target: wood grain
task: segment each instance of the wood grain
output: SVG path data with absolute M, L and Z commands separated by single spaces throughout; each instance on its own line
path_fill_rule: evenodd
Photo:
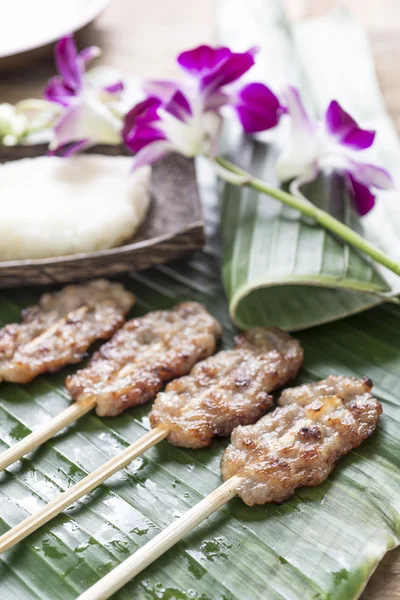
M 176 75 L 175 56 L 182 49 L 199 43 L 212 41 L 214 37 L 214 15 L 216 0 L 204 0 L 197 2 L 182 0 L 113 0 L 109 9 L 92 25 L 80 33 L 80 43 L 96 43 L 103 48 L 102 62 L 125 70 L 133 75 L 154 77 Z M 400 0 L 283 0 L 292 18 L 320 15 L 337 6 L 346 6 L 353 10 L 368 30 L 377 70 L 378 79 L 392 117 L 400 130 Z M 29 96 L 38 96 L 48 77 L 54 73 L 51 56 L 33 67 L 30 63 L 17 72 L 2 77 L 0 81 L 0 101 L 14 102 Z M 400 549 L 388 553 L 376 571 L 362 596 L 362 600 L 400 600 Z

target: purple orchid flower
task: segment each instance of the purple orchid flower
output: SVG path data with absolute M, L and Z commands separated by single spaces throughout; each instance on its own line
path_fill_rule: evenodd
M 71 35 L 63 38 L 57 43 L 55 51 L 55 60 L 59 74 L 50 80 L 44 92 L 45 99 L 61 106 L 61 113 L 53 128 L 54 136 L 50 145 L 50 153 L 69 155 L 82 150 L 96 143 L 119 144 L 121 139 L 122 122 L 111 109 L 112 103 L 118 100 L 120 94 L 123 89 L 123 83 L 119 81 L 109 86 L 97 88 L 87 82 L 85 76 L 86 65 L 94 58 L 100 55 L 100 49 L 94 46 L 85 49 L 78 53 L 75 41 Z
M 252 48 L 243 53 L 233 53 L 229 48 L 225 47 L 213 48 L 207 45 L 203 45 L 196 48 L 184 52 L 179 55 L 177 59 L 178 64 L 199 82 L 199 89 L 205 96 L 209 96 L 227 85 L 236 81 L 250 69 L 254 65 L 257 48 Z
M 243 53 L 235 53 L 226 47 L 219 47 L 215 48 L 205 45 L 181 53 L 177 58 L 177 62 L 190 77 L 186 84 L 187 93 L 201 105 L 203 112 L 212 111 L 218 111 L 224 107 L 228 107 L 234 109 L 246 133 L 256 133 L 276 126 L 284 110 L 278 99 L 268 87 L 261 83 L 251 83 L 240 87 L 237 82 L 254 65 L 257 48 L 252 48 Z M 167 94 L 179 87 L 176 83 L 168 81 L 148 82 L 145 90 L 148 94 L 165 99 Z
M 135 160 L 135 168 L 143 164 L 153 163 L 169 152 L 175 151 L 188 156 L 199 154 L 214 155 L 217 150 L 222 123 L 222 110 L 234 109 L 246 133 L 255 133 L 276 126 L 283 111 L 278 99 L 268 87 L 260 83 L 252 83 L 239 87 L 237 82 L 254 64 L 255 48 L 243 53 L 234 53 L 227 47 L 214 48 L 204 45 L 179 55 L 178 62 L 190 77 L 181 84 L 173 81 L 150 81 L 143 86 L 148 98 L 130 111 L 127 115 L 123 135 L 126 145 L 137 154 Z
M 218 113 L 210 111 L 204 113 L 195 109 L 183 91 L 176 89 L 167 99 L 163 100 L 154 96 L 148 98 L 134 107 L 126 116 L 123 137 L 125 143 L 132 151 L 136 153 L 134 167 L 136 169 L 145 164 L 153 164 L 170 152 L 177 152 L 185 156 L 192 157 L 199 154 L 212 154 L 214 150 L 213 146 L 218 138 L 222 120 Z
M 335 100 L 329 104 L 322 123 L 315 122 L 306 111 L 298 89 L 288 85 L 284 93 L 288 113 L 291 118 L 291 133 L 289 141 L 277 161 L 277 173 L 282 182 L 293 179 L 299 183 L 312 180 L 317 176 L 319 170 L 332 170 L 342 173 L 345 177 L 347 186 L 360 215 L 365 215 L 373 208 L 375 201 L 374 188 L 386 190 L 393 188 L 393 180 L 386 170 L 373 164 L 359 161 L 357 153 L 372 147 L 376 132 L 360 128 L 356 122 Z

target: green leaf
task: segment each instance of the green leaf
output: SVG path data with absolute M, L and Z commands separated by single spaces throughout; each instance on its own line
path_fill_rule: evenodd
M 222 223 L 224 255 L 223 268 L 224 286 L 230 302 L 230 316 L 239 327 L 276 324 L 287 330 L 296 330 L 331 321 L 363 310 L 379 303 L 379 296 L 400 291 L 399 278 L 386 270 L 379 268 L 351 247 L 344 244 L 322 228 L 302 218 L 300 214 L 261 193 L 227 184 L 224 189 Z M 361 119 L 368 108 L 370 118 L 366 126 L 380 130 L 382 108 L 379 95 L 373 96 L 371 112 L 371 96 L 358 91 L 376 86 L 367 46 L 354 44 L 361 34 L 357 25 L 343 15 L 300 25 L 293 42 L 279 2 L 261 3 L 257 0 L 244 5 L 236 0 L 225 0 L 222 4 L 222 41 L 229 43 L 232 38 L 242 46 L 257 43 L 261 46 L 258 62 L 258 76 L 268 83 L 287 77 L 300 83 L 306 78 L 309 104 L 322 113 L 330 98 L 339 96 L 344 87 L 351 88 L 346 98 L 357 98 L 348 109 Z M 351 201 L 338 176 L 303 187 L 304 196 L 324 210 L 329 212 L 382 247 L 393 256 L 400 255 L 399 205 L 397 193 L 385 193 L 378 201 L 376 211 L 361 222 L 351 207 Z M 278 185 L 275 174 L 276 149 L 264 143 L 244 140 L 235 131 L 228 133 L 227 148 L 235 147 L 233 161 L 271 185 Z M 388 147 L 382 161 L 386 166 L 393 166 L 400 146 L 396 141 L 392 157 Z M 387 140 L 394 129 L 387 121 L 383 133 Z M 337 40 L 340 36 L 341 44 L 337 53 Z M 351 53 L 351 66 L 346 62 Z M 227 25 L 227 13 L 232 17 Z M 349 77 L 343 76 L 348 68 Z M 350 93 L 357 88 L 358 93 Z
M 306 358 L 301 380 L 313 380 L 335 373 L 372 376 L 376 391 L 385 408 L 378 433 L 339 463 L 335 473 L 318 488 L 303 488 L 287 503 L 250 508 L 235 499 L 122 590 L 115 598 L 130 599 L 255 600 L 261 598 L 281 600 L 345 600 L 356 597 L 386 550 L 397 545 L 400 527 L 400 450 L 398 438 L 400 407 L 394 390 L 399 389 L 400 358 L 398 352 L 400 308 L 383 306 L 367 313 L 301 333 Z M 0 558 L 0 598 L 26 600 L 72 599 L 220 484 L 219 460 L 226 441 L 216 441 L 211 448 L 199 451 L 183 450 L 163 442 L 95 491 Z M 147 406 L 111 419 L 100 419 L 91 414 L 0 476 L 0 529 L 1 533 L 106 461 L 143 434 L 147 426 Z M 224 323 L 224 347 L 231 347 L 233 332 L 219 280 L 219 260 L 213 243 L 204 250 L 180 261 L 126 278 L 123 282 L 138 295 L 137 315 L 154 308 L 169 307 L 181 299 L 196 299 L 204 303 Z M 70 404 L 63 384 L 66 371 L 43 377 L 26 386 L 2 384 L 0 388 L 0 449 L 6 448 Z M 0 293 L 1 324 L 17 319 L 20 308 L 35 301 L 40 291 L 14 290 Z M 211 235 L 215 222 L 215 203 L 207 207 L 207 222 Z
M 384 410 L 379 429 L 369 441 L 340 461 L 333 475 L 320 487 L 299 489 L 293 498 L 283 504 L 250 508 L 235 499 L 114 596 L 122 600 L 300 600 L 351 600 L 358 596 L 384 553 L 400 543 L 400 451 L 399 434 L 400 412 L 400 359 L 398 348 L 400 329 L 400 307 L 384 305 L 358 315 L 298 334 L 305 348 L 305 364 L 299 381 L 317 380 L 332 373 L 371 377 Z M 226 442 L 218 440 L 209 449 L 193 451 L 176 448 L 164 441 L 30 537 L 0 557 L 0 598 L 6 600 L 71 600 L 220 484 L 219 461 Z M 146 406 L 106 420 L 91 414 L 0 475 L 0 534 L 140 437 L 148 426 Z M 213 177 L 202 162 L 199 166 L 208 236 L 207 248 L 182 260 L 125 278 L 124 282 L 137 296 L 138 302 L 133 314 L 138 315 L 156 308 L 167 308 L 182 299 L 195 299 L 205 304 L 224 326 L 223 347 L 231 347 L 234 333 L 220 281 L 219 210 Z M 0 452 L 68 406 L 70 401 L 62 382 L 71 368 L 57 374 L 41 377 L 27 386 L 0 384 Z M 0 291 L 0 325 L 17 320 L 22 307 L 33 303 L 44 289 Z M 258 0 L 261 8 L 268 3 Z
M 242 328 L 258 325 L 268 326 L 274 324 L 288 330 L 295 330 L 336 319 L 345 314 L 350 314 L 378 302 L 376 298 L 354 292 L 382 293 L 389 290 L 387 283 L 376 269 L 353 249 L 342 243 L 322 228 L 304 220 L 298 212 L 288 208 L 275 200 L 252 190 L 225 185 L 221 220 L 223 236 L 223 274 L 225 286 L 230 302 L 230 313 L 234 322 Z M 340 181 L 336 179 L 320 180 L 308 186 L 304 191 L 307 198 L 326 211 L 335 193 L 335 202 L 341 201 L 346 222 L 354 216 L 348 209 L 349 205 Z M 245 167 L 253 174 L 263 178 L 271 171 L 271 153 L 266 145 L 254 142 L 248 142 L 252 147 L 252 161 Z

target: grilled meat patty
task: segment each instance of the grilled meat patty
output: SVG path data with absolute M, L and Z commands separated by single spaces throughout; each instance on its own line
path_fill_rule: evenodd
M 292 379 L 298 373 L 303 361 L 303 351 L 298 341 L 276 328 L 266 329 L 256 328 L 236 337 L 234 350 L 223 351 L 197 364 L 189 375 L 169 383 L 164 392 L 158 394 L 150 414 L 150 421 L 153 428 L 163 424 L 169 428 L 168 440 L 178 446 L 196 448 L 208 446 L 214 436 L 229 436 L 235 426 L 253 423 L 272 406 L 272 398 L 269 393 Z
M 101 416 L 115 416 L 130 407 L 142 404 L 152 399 L 165 383 L 190 371 L 194 364 L 215 352 L 217 342 L 221 334 L 221 327 L 202 305 L 195 302 L 184 302 L 171 310 L 155 311 L 127 322 L 108 343 L 104 345 L 93 356 L 87 368 L 66 379 L 66 386 L 73 398 L 78 401 L 95 397 L 97 414 Z
M 65 286 L 61 291 L 45 294 L 40 298 L 38 305 L 27 308 L 22 313 L 22 322 L 18 324 L 9 324 L 0 330 L 0 381 L 4 380 L 19 383 L 27 383 L 41 373 L 55 371 L 66 365 L 79 362 L 90 345 L 96 340 L 110 338 L 117 329 L 123 325 L 125 316 L 134 304 L 134 296 L 125 290 L 122 285 L 104 280 L 95 280 L 86 284 Z
M 381 404 L 371 395 L 372 383 L 367 379 L 358 380 L 350 377 L 331 376 L 317 383 L 303 385 L 283 392 L 278 402 L 278 408 L 261 419 L 254 425 L 238 428 L 233 431 L 231 442 L 221 459 L 221 470 L 224 481 L 237 474 L 242 479 L 236 490 L 244 502 L 251 506 L 268 502 L 282 502 L 291 496 L 297 487 L 319 485 L 332 472 L 339 458 L 360 444 L 373 433 L 377 426 L 382 409 Z

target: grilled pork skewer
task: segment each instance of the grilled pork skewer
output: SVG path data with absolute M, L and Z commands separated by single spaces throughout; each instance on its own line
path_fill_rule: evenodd
M 348 377 L 331 377 L 316 384 L 305 385 L 284 392 L 278 402 L 279 407 L 259 420 L 255 425 L 241 426 L 234 430 L 231 441 L 222 458 L 221 465 L 222 476 L 225 481 L 222 485 L 81 595 L 77 600 L 106 600 L 186 535 L 196 526 L 236 495 L 240 496 L 245 503 L 251 506 L 268 502 L 281 502 L 291 496 L 297 487 L 317 485 L 325 480 L 333 470 L 339 458 L 360 444 L 373 433 L 377 426 L 382 409 L 380 404 L 371 394 L 372 383 L 368 379 L 358 380 Z
M 0 537 L 0 553 L 14 545 L 82 497 L 145 451 L 166 437 L 175 445 L 194 448 L 210 445 L 213 436 L 228 436 L 236 425 L 253 423 L 272 406 L 272 398 L 268 392 L 284 385 L 298 373 L 303 361 L 303 352 L 298 341 L 277 329 L 254 329 L 237 337 L 235 349 L 222 352 L 203 361 L 194 367 L 190 374 L 169 384 L 164 393 L 158 394 L 150 419 L 153 429 L 121 453 L 45 506 L 39 511 Z
M 240 476 L 240 482 L 236 487 L 236 492 L 247 505 L 251 506 L 268 502 L 282 502 L 291 496 L 298 487 L 320 485 L 333 470 L 339 458 L 358 446 L 375 431 L 382 408 L 380 404 L 371 394 L 372 383 L 369 379 L 357 380 L 350 377 L 331 376 L 323 381 L 285 390 L 278 401 L 279 408 L 250 427 L 238 427 L 232 434 L 231 443 L 222 457 L 221 466 L 222 477 L 225 482 L 234 476 Z
M 128 408 L 151 400 L 167 381 L 188 373 L 195 363 L 215 352 L 217 342 L 221 334 L 220 325 L 207 311 L 203 306 L 195 302 L 185 302 L 170 310 L 151 312 L 142 317 L 128 321 L 111 340 L 102 346 L 93 356 L 89 363 L 88 367 L 67 378 L 66 385 L 72 397 L 76 402 L 38 431 L 32 433 L 0 456 L 0 471 L 46 441 L 59 431 L 96 407 L 98 416 L 116 416 Z
M 128 408 L 142 404 L 152 399 L 165 383 L 188 373 L 197 362 L 213 354 L 222 332 L 219 324 L 200 303 L 192 302 L 183 302 L 171 310 L 150 312 L 143 317 L 129 321 L 112 339 L 93 355 L 88 367 L 67 378 L 66 386 L 73 399 L 78 402 L 93 400 L 98 416 L 116 416 Z
M 269 393 L 285 385 L 297 375 L 303 362 L 303 352 L 299 342 L 277 328 L 264 329 L 254 328 L 236 337 L 234 349 L 221 352 L 214 356 L 197 364 L 188 376 L 171 382 L 162 393 L 158 394 L 149 417 L 152 428 L 165 427 L 168 431 L 168 441 L 177 446 L 192 448 L 200 448 L 210 445 L 214 436 L 228 437 L 236 426 L 253 423 L 258 419 L 272 406 L 273 400 Z
M 0 381 L 20 383 L 28 383 L 38 375 L 47 372 L 54 372 L 66 365 L 80 362 L 90 345 L 97 340 L 110 338 L 125 322 L 124 318 L 134 304 L 135 298 L 120 284 L 102 280 L 95 280 L 83 285 L 70 285 L 57 292 L 43 295 L 36 306 L 32 306 L 22 311 L 22 322 L 18 324 L 8 324 L 0 330 Z

